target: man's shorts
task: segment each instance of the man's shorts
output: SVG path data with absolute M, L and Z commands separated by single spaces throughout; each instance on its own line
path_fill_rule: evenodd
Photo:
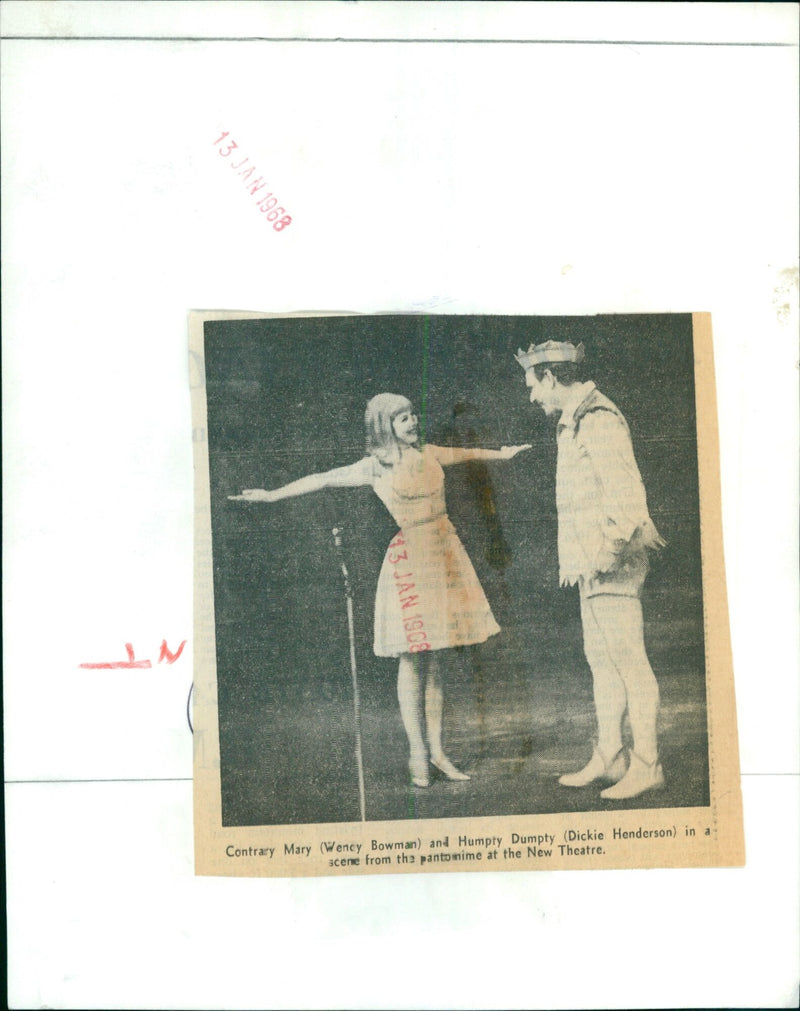
M 579 580 L 580 594 L 585 597 L 608 595 L 641 598 L 643 586 L 650 567 L 648 556 L 644 550 L 626 555 L 619 566 L 606 573 L 598 573 L 590 577 L 581 576 Z

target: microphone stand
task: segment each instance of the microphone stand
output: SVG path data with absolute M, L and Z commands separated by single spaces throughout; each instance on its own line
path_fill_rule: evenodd
M 360 713 L 360 705 L 355 648 L 353 600 L 350 580 L 342 549 L 341 528 L 335 527 L 332 532 L 344 581 L 349 638 L 350 661 L 353 690 L 354 718 L 355 726 L 355 754 L 357 766 L 361 822 L 366 821 L 365 810 L 365 791 L 361 736 Z

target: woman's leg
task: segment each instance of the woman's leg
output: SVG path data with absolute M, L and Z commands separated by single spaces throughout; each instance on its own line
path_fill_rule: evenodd
M 424 663 L 426 670 L 425 693 L 425 716 L 430 752 L 431 762 L 451 780 L 468 780 L 469 776 L 458 770 L 444 753 L 442 741 L 443 723 L 443 688 L 440 661 L 436 652 L 425 653 Z
M 422 681 L 420 655 L 402 654 L 399 663 L 397 690 L 401 717 L 409 742 L 410 755 L 409 764 L 412 780 L 416 786 L 429 786 L 427 754 L 424 737 Z

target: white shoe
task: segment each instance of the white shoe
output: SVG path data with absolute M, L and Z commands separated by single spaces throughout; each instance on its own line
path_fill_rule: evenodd
M 452 781 L 466 781 L 470 780 L 470 776 L 462 772 L 454 766 L 452 762 L 443 753 L 435 758 L 431 755 L 431 764 L 446 776 L 446 778 Z
M 601 778 L 615 783 L 623 778 L 626 773 L 626 767 L 624 754 L 621 748 L 608 762 L 599 747 L 595 746 L 590 760 L 586 766 L 577 772 L 563 775 L 558 780 L 560 785 L 570 787 L 583 787 Z
M 661 765 L 657 759 L 652 763 L 648 763 L 631 750 L 630 757 L 630 763 L 627 773 L 614 785 L 602 791 L 600 795 L 602 799 L 618 800 L 629 799 L 649 790 L 657 789 L 663 786 L 665 781 Z
M 428 761 L 425 755 L 412 754 L 409 761 L 409 769 L 411 782 L 415 787 L 422 788 L 426 788 L 430 786 L 430 781 L 428 771 Z

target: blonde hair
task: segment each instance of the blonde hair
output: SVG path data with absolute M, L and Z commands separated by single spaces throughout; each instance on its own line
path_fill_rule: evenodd
M 400 412 L 413 410 L 413 406 L 407 397 L 391 393 L 382 393 L 375 396 L 368 402 L 365 413 L 366 445 L 366 453 L 378 459 L 380 463 L 390 466 L 400 459 L 400 451 L 393 427 L 393 420 Z

